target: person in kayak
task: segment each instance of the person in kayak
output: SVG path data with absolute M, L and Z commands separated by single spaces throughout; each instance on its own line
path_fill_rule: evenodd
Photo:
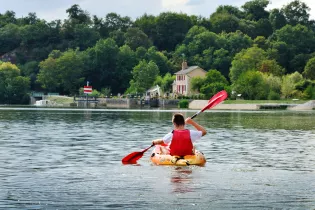
M 174 130 L 166 135 L 161 139 L 157 139 L 152 141 L 152 145 L 158 145 L 167 144 L 167 147 L 160 147 L 161 154 L 167 154 L 181 156 L 190 155 L 194 155 L 194 148 L 193 143 L 197 140 L 204 136 L 207 132 L 204 128 L 189 117 L 185 120 L 183 114 L 177 113 L 173 115 L 172 121 L 174 126 Z M 195 127 L 196 130 L 190 130 L 185 128 L 185 124 L 189 124 Z

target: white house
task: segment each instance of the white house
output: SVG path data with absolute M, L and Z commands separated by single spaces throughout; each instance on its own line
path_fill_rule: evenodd
M 182 95 L 186 96 L 191 95 L 194 93 L 191 89 L 191 79 L 195 77 L 201 77 L 201 78 L 205 77 L 207 72 L 198 66 L 188 66 L 186 61 L 183 61 L 181 70 L 175 73 L 176 77 L 176 79 L 173 83 L 173 94 L 178 95 Z

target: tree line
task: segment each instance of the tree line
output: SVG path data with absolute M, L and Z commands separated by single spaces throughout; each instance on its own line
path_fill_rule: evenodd
M 165 91 L 171 91 L 171 85 L 174 79 L 173 74 L 181 69 L 181 63 L 184 59 L 191 65 L 197 65 L 206 70 L 207 74 L 205 78 L 194 78 L 192 82 L 193 88 L 206 98 L 225 88 L 231 93 L 239 93 L 246 99 L 263 99 L 296 98 L 315 99 L 315 21 L 310 19 L 310 9 L 303 1 L 295 0 L 278 9 L 267 10 L 269 0 L 255 0 L 247 2 L 239 8 L 228 5 L 219 6 L 209 17 L 204 17 L 172 12 L 163 12 L 156 16 L 145 14 L 133 21 L 130 17 L 112 13 L 102 17 L 91 15 L 76 4 L 67 9 L 68 19 L 48 21 L 36 17 L 36 13 L 30 13 L 25 17 L 17 18 L 12 10 L 0 15 L 0 55 L 3 60 L 0 64 L 0 103 L 27 103 L 27 97 L 30 91 L 57 92 L 61 94 L 74 95 L 78 94 L 81 87 L 89 81 L 93 88 L 104 94 L 142 93 L 147 89 L 157 84 Z

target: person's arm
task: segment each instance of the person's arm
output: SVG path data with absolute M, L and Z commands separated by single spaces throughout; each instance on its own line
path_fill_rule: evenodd
M 155 139 L 157 140 L 153 140 L 152 143 L 154 145 L 160 145 L 164 143 L 163 139 Z
M 153 146 L 154 145 L 169 144 L 171 142 L 172 136 L 173 135 L 171 131 L 170 133 L 166 134 L 162 139 L 157 139 L 152 141 Z
M 202 136 L 206 135 L 207 131 L 200 125 L 193 120 L 189 117 L 189 119 L 188 117 L 185 121 L 186 124 L 189 124 L 195 127 L 198 131 L 202 131 Z

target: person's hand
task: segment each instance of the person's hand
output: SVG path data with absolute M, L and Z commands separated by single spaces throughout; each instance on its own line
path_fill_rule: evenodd
M 155 140 L 153 140 L 152 143 L 152 145 L 155 145 Z
M 193 121 L 189 116 L 187 119 L 186 117 L 185 123 L 188 124 L 192 124 L 193 122 Z

